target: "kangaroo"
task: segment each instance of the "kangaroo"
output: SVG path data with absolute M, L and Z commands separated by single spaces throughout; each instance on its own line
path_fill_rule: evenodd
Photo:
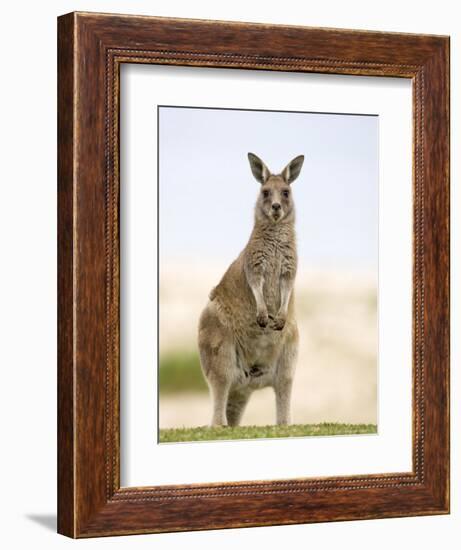
M 253 176 L 261 185 L 255 208 L 254 225 L 249 241 L 236 260 L 230 265 L 218 285 L 211 291 L 208 302 L 199 319 L 198 341 L 202 371 L 208 383 L 213 403 L 212 426 L 238 425 L 250 396 L 254 390 L 270 386 L 274 388 L 276 400 L 276 424 L 287 424 L 291 423 L 290 410 L 291 393 L 298 347 L 298 331 L 295 317 L 293 289 L 297 267 L 297 255 L 294 223 L 295 214 L 290 185 L 299 176 L 304 160 L 303 154 L 294 158 L 279 175 L 273 175 L 261 159 L 252 153 L 247 153 Z

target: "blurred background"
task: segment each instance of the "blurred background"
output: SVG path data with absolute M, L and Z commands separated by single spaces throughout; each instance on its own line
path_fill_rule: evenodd
M 201 372 L 197 344 L 198 320 L 212 287 L 216 285 L 229 265 L 246 245 L 253 223 L 253 209 L 259 185 L 252 177 L 247 158 L 249 150 L 260 156 L 274 173 L 278 173 L 295 155 L 304 154 L 306 158 L 300 177 L 292 186 L 296 206 L 299 267 L 295 288 L 297 317 L 300 335 L 300 348 L 292 400 L 293 420 L 296 424 L 331 422 L 377 424 L 377 345 L 378 189 L 378 117 L 373 115 L 274 112 L 174 107 L 159 107 L 159 428 L 204 426 L 210 422 L 211 404 L 206 383 Z M 271 387 L 253 393 L 241 424 L 252 425 L 274 424 L 275 400 Z

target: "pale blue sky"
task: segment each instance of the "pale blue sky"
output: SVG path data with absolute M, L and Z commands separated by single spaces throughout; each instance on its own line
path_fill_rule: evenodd
M 159 111 L 160 261 L 175 260 L 232 261 L 247 243 L 253 223 L 253 210 L 259 187 L 251 173 L 247 157 L 249 151 L 259 155 L 274 173 L 278 173 L 295 155 L 304 154 L 305 160 L 301 175 L 292 185 L 296 209 L 296 224 L 300 262 L 306 267 L 376 268 L 378 259 L 378 116 L 276 112 L 160 107 Z

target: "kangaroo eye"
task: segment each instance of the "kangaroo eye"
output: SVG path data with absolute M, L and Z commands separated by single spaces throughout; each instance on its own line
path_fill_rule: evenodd
M 264 190 L 263 193 L 263 197 L 266 198 L 269 196 L 269 192 L 268 190 Z
M 284 190 L 282 193 L 283 197 L 288 198 L 289 196 L 289 192 L 288 190 Z

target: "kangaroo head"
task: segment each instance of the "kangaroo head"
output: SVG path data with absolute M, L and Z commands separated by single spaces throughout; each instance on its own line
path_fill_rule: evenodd
M 299 176 L 304 160 L 304 156 L 300 155 L 293 159 L 284 169 L 279 175 L 273 175 L 261 159 L 252 153 L 248 153 L 251 170 L 256 180 L 261 184 L 261 188 L 256 205 L 256 216 L 261 219 L 270 219 L 274 224 L 285 218 L 293 212 L 294 206 L 290 186 L 293 181 Z

